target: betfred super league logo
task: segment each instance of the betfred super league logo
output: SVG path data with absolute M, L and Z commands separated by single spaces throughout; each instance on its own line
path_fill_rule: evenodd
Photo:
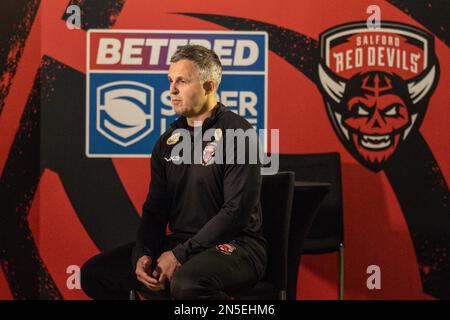
M 374 171 L 382 170 L 391 157 L 413 132 L 418 130 L 426 112 L 429 99 L 438 81 L 439 68 L 434 49 L 434 42 L 432 36 L 422 30 L 402 24 L 390 22 L 383 22 L 380 28 L 369 29 L 364 21 L 339 26 L 325 31 L 320 37 L 321 61 L 318 68 L 320 83 L 328 114 L 336 132 L 345 146 L 360 163 Z

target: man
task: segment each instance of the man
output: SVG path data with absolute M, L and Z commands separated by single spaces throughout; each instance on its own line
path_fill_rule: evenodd
M 261 182 L 259 163 L 249 163 L 248 156 L 239 154 L 238 146 L 233 144 L 234 138 L 226 140 L 225 130 L 253 130 L 252 126 L 244 119 L 217 102 L 216 94 L 221 78 L 222 67 L 219 58 L 213 51 L 198 45 L 189 45 L 181 48 L 172 56 L 168 74 L 171 102 L 176 113 L 181 115 L 158 140 L 152 152 L 151 165 L 151 181 L 148 195 L 145 202 L 136 242 L 119 247 L 91 258 L 81 269 L 81 282 L 83 290 L 93 299 L 127 299 L 129 290 L 145 287 L 157 298 L 170 297 L 177 299 L 229 299 L 233 292 L 256 283 L 263 275 L 266 262 L 265 241 L 262 235 L 259 195 Z M 192 163 L 179 162 L 179 155 L 174 155 L 175 148 L 190 136 L 192 140 L 209 130 L 213 130 L 214 134 L 209 141 L 202 141 L 201 159 L 197 159 L 195 152 L 183 150 L 182 158 L 193 154 Z M 225 152 L 234 154 L 225 161 L 217 160 L 220 142 L 227 145 Z M 250 152 L 250 143 L 245 142 L 245 152 Z M 170 232 L 166 232 L 168 225 Z

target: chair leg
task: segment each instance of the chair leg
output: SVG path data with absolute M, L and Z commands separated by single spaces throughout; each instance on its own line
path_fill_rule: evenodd
M 130 290 L 130 299 L 128 300 L 136 300 L 136 291 L 134 290 Z
M 344 298 L 344 246 L 341 242 L 339 250 L 339 300 L 343 300 Z

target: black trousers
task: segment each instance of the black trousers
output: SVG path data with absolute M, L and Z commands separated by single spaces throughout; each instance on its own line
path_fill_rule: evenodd
M 237 292 L 241 289 L 255 284 L 258 280 L 256 268 L 249 256 L 248 250 L 243 246 L 231 240 L 230 244 L 236 249 L 231 252 L 213 247 L 195 255 L 181 266 L 170 283 L 166 283 L 165 290 L 157 291 L 145 290 L 145 297 L 152 299 L 181 299 L 185 300 L 200 299 L 217 300 L 230 299 L 230 294 Z M 137 279 L 131 261 L 132 250 L 135 245 L 134 241 L 102 253 L 93 257 L 84 264 L 81 269 L 81 286 L 85 293 L 93 299 L 104 300 L 129 299 L 130 290 L 139 290 L 145 288 Z M 163 245 L 163 251 L 171 250 L 180 241 L 167 236 Z

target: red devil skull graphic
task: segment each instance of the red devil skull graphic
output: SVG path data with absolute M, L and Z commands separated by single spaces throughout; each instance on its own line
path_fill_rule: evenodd
M 384 164 L 393 154 L 416 126 L 422 118 L 426 108 L 426 104 L 436 80 L 437 67 L 433 66 L 423 73 L 420 78 L 407 81 L 395 74 L 379 71 L 370 71 L 363 73 L 359 73 L 347 80 L 339 77 L 331 72 L 327 67 L 319 64 L 319 77 L 325 97 L 328 111 L 334 125 L 345 145 L 361 162 L 374 171 L 381 170 Z
M 400 81 L 393 76 L 382 72 L 372 72 L 357 76 L 351 80 L 352 84 L 348 87 L 355 87 L 356 90 L 352 90 L 352 95 L 344 102 L 347 109 L 344 113 L 343 123 L 350 133 L 352 141 L 357 150 L 367 161 L 381 163 L 390 157 L 397 147 L 411 121 L 408 105 L 412 105 L 411 101 L 400 96 L 401 88 L 395 88 L 394 84 L 400 85 Z

